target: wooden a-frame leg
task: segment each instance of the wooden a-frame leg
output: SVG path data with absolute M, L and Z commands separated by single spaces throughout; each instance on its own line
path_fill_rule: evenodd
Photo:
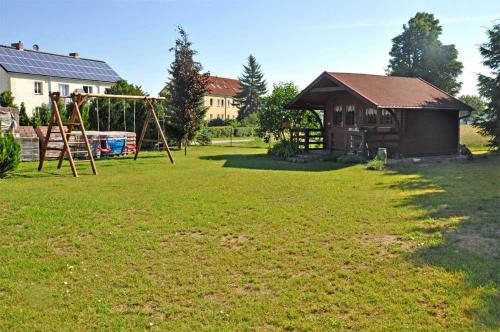
M 81 114 L 80 109 L 78 103 L 76 103 L 75 106 L 76 112 L 76 116 L 80 125 L 80 127 L 85 144 L 89 159 L 93 172 L 94 175 L 97 175 L 97 171 L 91 148 L 88 139 Z
M 64 149 L 65 153 L 67 153 L 70 164 L 74 177 L 78 177 L 78 175 L 73 158 L 71 152 L 68 142 L 67 138 L 59 111 L 57 105 L 53 106 L 57 108 L 56 116 L 64 145 Z
M 150 112 L 147 112 L 146 116 L 141 133 L 139 140 L 137 144 L 135 153 L 134 160 L 136 160 L 142 147 L 142 145 L 145 135 L 146 134 L 150 119 Z
M 61 135 L 65 135 L 68 140 L 73 127 L 72 129 L 72 123 L 74 122 L 75 114 L 75 110 L 74 108 L 68 120 L 69 123 L 68 128 L 68 132 L 62 133 L 61 134 Z M 60 153 L 59 157 L 58 164 L 57 168 L 60 169 L 62 166 L 63 161 L 66 154 L 66 151 L 64 150 Z
M 172 163 L 174 163 L 173 156 L 172 158 L 171 152 L 169 148 L 167 140 L 164 134 L 155 111 L 153 101 L 152 103 L 149 99 L 148 101 L 149 106 L 150 104 L 150 111 L 153 117 L 159 133 L 160 133 L 160 135 L 166 148 L 166 151 L 168 155 L 171 162 Z
M 51 111 L 51 115 L 43 147 L 39 162 L 38 171 L 41 171 L 46 155 L 47 148 L 49 143 L 49 140 L 51 135 L 53 124 L 55 118 L 55 114 L 58 110 L 53 106 Z M 51 95 L 51 99 L 52 105 L 56 105 L 57 108 L 57 104 L 59 97 L 59 93 L 55 93 Z

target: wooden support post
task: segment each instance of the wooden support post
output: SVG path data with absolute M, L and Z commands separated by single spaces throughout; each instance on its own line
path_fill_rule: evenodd
M 136 148 L 136 152 L 134 158 L 136 160 L 142 147 L 142 143 L 144 139 L 150 121 L 152 117 L 164 144 L 169 158 L 172 164 L 174 161 L 169 148 L 167 140 L 164 134 L 155 111 L 155 107 L 154 106 L 155 100 L 146 97 L 145 100 L 147 105 L 149 109 L 141 134 L 138 144 Z
M 310 136 L 309 138 L 310 132 L 309 134 L 309 129 L 305 129 L 304 133 L 305 135 L 304 150 L 307 154 L 309 151 L 309 142 Z

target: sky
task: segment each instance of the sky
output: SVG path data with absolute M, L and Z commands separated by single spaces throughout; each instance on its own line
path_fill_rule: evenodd
M 123 78 L 142 87 L 151 94 L 157 94 L 168 79 L 168 68 L 174 57 L 169 50 L 174 44 L 177 36 L 176 26 L 182 26 L 188 32 L 194 48 L 198 51 L 196 58 L 211 75 L 234 78 L 240 76 L 248 55 L 252 53 L 260 64 L 270 89 L 274 83 L 292 81 L 302 89 L 325 70 L 332 71 L 384 74 L 388 64 L 391 39 L 402 32 L 402 27 L 417 11 L 426 11 L 435 14 L 444 29 L 440 40 L 445 44 L 455 44 L 459 53 L 458 59 L 465 65 L 460 79 L 463 83 L 461 94 L 477 94 L 476 77 L 478 72 L 487 73 L 478 50 L 479 45 L 487 40 L 486 31 L 500 15 L 500 2 L 484 0 L 423 1 L 382 0 L 374 1 L 307 0 L 302 1 L 286 0 L 116 0 L 56 1 L 0 0 L 0 44 L 6 45 L 21 40 L 27 48 L 37 43 L 42 51 L 63 54 L 78 52 L 82 57 L 104 60 Z

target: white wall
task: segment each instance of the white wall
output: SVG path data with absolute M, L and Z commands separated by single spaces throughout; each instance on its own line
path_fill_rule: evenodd
M 8 74 L 0 67 L 0 93 L 6 90 L 10 90 L 10 83 Z
M 9 73 L 8 74 L 10 81 L 10 88 L 15 98 L 15 103 L 19 106 L 23 101 L 25 104 L 28 117 L 32 114 L 36 107 L 40 107 L 43 103 L 48 104 L 50 92 L 55 92 L 59 91 L 59 84 L 65 84 L 69 85 L 69 93 L 73 92 L 77 89 L 83 89 L 84 85 L 93 87 L 93 93 L 104 93 L 106 88 L 111 87 L 112 83 L 80 80 L 41 76 L 25 74 Z M 36 81 L 42 82 L 42 94 L 35 94 L 34 86 Z

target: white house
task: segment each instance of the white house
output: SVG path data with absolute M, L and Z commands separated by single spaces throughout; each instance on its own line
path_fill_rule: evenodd
M 105 93 L 105 89 L 109 87 L 121 77 L 107 64 L 103 61 L 80 58 L 78 53 L 70 53 L 68 56 L 37 51 L 37 46 L 33 50 L 25 49 L 22 41 L 8 46 L 0 45 L 0 92 L 10 90 L 15 98 L 15 102 L 18 106 L 24 101 L 28 115 L 32 114 L 35 109 L 43 104 L 49 104 L 49 93 L 58 91 L 63 95 L 68 95 L 78 89 L 90 93 Z

